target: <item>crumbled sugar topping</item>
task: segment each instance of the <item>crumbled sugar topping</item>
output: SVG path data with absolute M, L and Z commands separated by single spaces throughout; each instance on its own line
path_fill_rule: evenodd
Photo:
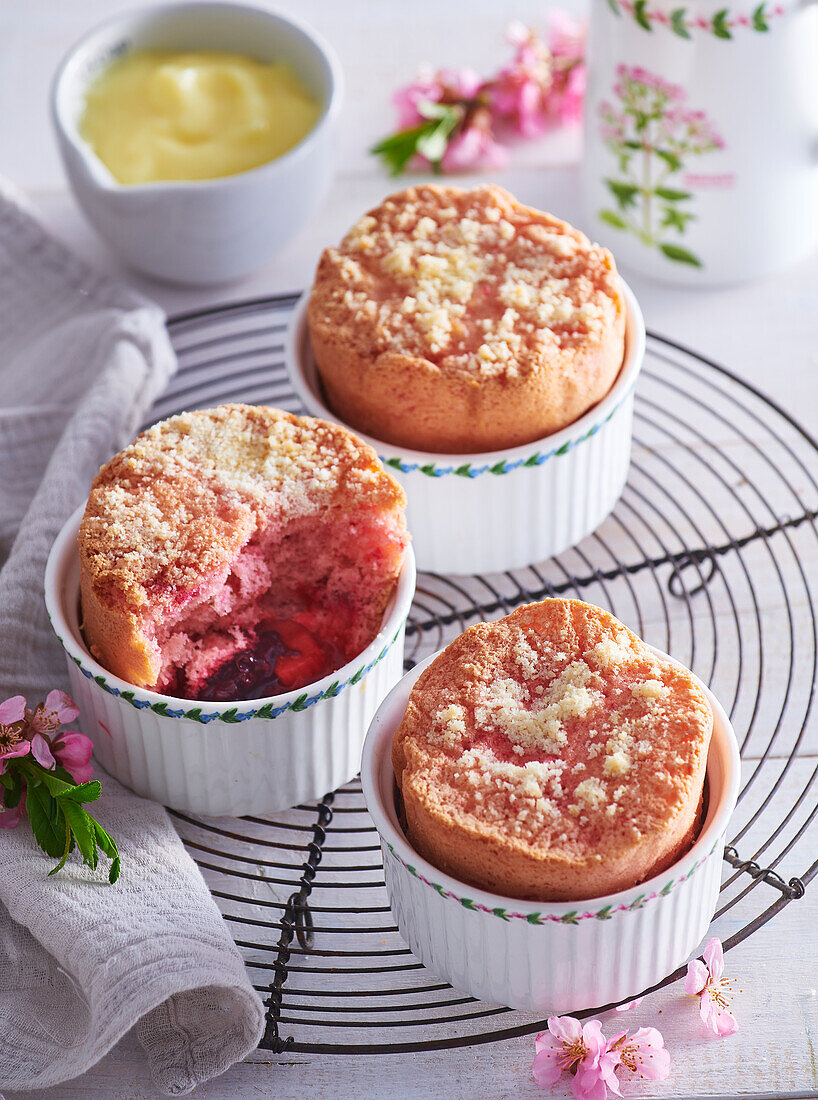
M 338 248 L 325 253 L 342 273 L 343 285 L 333 292 L 358 321 L 373 325 L 371 344 L 376 349 L 433 359 L 440 367 L 488 377 L 519 375 L 531 360 L 562 347 L 601 340 L 618 313 L 618 290 L 608 253 L 556 219 L 527 210 L 510 200 L 499 188 L 482 187 L 469 191 L 417 188 L 391 199 L 355 223 Z
M 235 543 L 233 553 L 253 534 L 262 515 L 279 514 L 285 508 L 290 516 L 312 514 L 327 504 L 340 489 L 370 494 L 384 478 L 373 453 L 367 455 L 353 435 L 336 425 L 259 407 L 228 405 L 212 410 L 185 413 L 154 425 L 104 467 L 91 494 L 81 536 L 93 551 L 96 573 L 108 571 L 128 580 L 133 599 L 141 606 L 146 600 L 139 587 L 160 578 L 166 588 L 198 584 L 203 569 L 211 568 L 226 553 L 225 540 Z M 189 553 L 182 552 L 182 533 L 188 533 Z
M 584 648 L 554 641 L 519 627 L 506 632 L 492 663 L 464 662 L 459 672 L 468 678 L 468 687 L 457 688 L 451 701 L 434 711 L 425 736 L 443 752 L 454 786 L 480 805 L 479 819 L 496 822 L 533 844 L 581 845 L 588 828 L 616 830 L 617 835 L 640 836 L 650 818 L 651 799 L 671 799 L 693 767 L 692 759 L 683 753 L 677 732 L 680 714 L 689 715 L 693 734 L 706 706 L 691 685 L 680 682 L 635 639 L 624 631 Z

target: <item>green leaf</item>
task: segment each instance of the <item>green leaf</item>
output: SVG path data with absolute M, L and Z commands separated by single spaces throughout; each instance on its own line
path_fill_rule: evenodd
M 671 14 L 671 27 L 673 32 L 679 36 L 688 39 L 691 37 L 685 23 L 686 9 L 682 7 L 674 10 Z
M 613 211 L 607 210 L 601 210 L 598 214 L 600 220 L 618 229 L 627 229 L 627 224 L 623 218 Z
M 470 477 L 471 468 L 470 464 L 463 464 L 455 469 L 454 473 L 458 476 L 465 477 Z
M 664 255 L 668 258 L 676 262 L 685 263 L 698 268 L 702 268 L 703 264 L 694 254 L 687 250 L 676 245 L 662 242 L 659 246 Z
M 625 210 L 630 207 L 636 205 L 636 201 L 635 197 L 639 191 L 638 186 L 631 183 L 609 179 L 605 179 L 604 182 L 615 198 L 621 210 Z
M 622 143 L 627 148 L 636 151 L 642 150 L 643 146 L 641 142 L 633 140 L 628 140 Z
M 112 861 L 111 867 L 109 873 L 109 881 L 112 885 L 118 879 L 121 867 L 119 854 L 117 846 L 115 842 L 99 823 L 92 819 L 96 841 L 99 847 Z
M 505 909 L 498 907 L 492 909 L 493 914 L 497 916 L 508 923 L 510 919 Z
M 693 197 L 692 193 L 672 188 L 658 187 L 653 190 L 653 194 L 667 201 L 673 202 L 685 200 Z
M 691 220 L 695 220 L 694 214 L 678 210 L 674 207 L 663 207 L 661 225 L 663 227 L 671 227 L 677 229 L 680 233 L 684 233 L 687 225 Z
M 621 152 L 617 154 L 618 164 L 618 169 L 623 174 L 627 174 L 631 159 L 631 154 L 628 152 Z
M 461 898 L 460 902 L 463 907 L 469 910 L 475 911 L 476 907 L 475 903 L 469 898 Z
M 529 924 L 538 925 L 542 924 L 541 914 L 537 913 L 531 913 L 526 915 L 526 920 Z
M 731 39 L 732 35 L 727 25 L 728 9 L 722 9 L 714 15 L 712 23 L 712 31 L 715 36 L 724 39 Z
M 643 29 L 650 32 L 652 28 L 646 13 L 647 0 L 635 0 L 633 14 L 636 21 Z
M 616 0 L 607 0 L 608 5 L 614 15 L 619 16 L 621 14 L 619 6 Z
M 39 784 L 29 783 L 27 793 L 26 810 L 36 842 L 46 853 L 54 858 L 62 858 L 66 844 L 66 823 L 64 815 L 59 805 L 45 786 Z
M 420 471 L 428 476 L 435 476 L 435 466 L 434 461 L 420 466 Z
M 606 920 L 611 919 L 611 915 L 610 911 L 612 906 L 609 904 L 598 911 L 595 915 L 596 919 L 601 920 Z
M 425 115 L 427 110 L 436 109 L 431 117 L 438 120 L 436 125 L 430 130 L 422 134 L 416 142 L 416 152 L 425 157 L 435 166 L 439 165 L 446 150 L 450 135 L 459 122 L 460 112 L 456 107 L 439 104 L 419 104 L 420 113 Z
M 500 460 L 499 462 L 489 468 L 489 472 L 496 475 L 500 475 L 506 473 L 506 465 L 505 460 Z
M 569 924 L 578 925 L 579 921 L 577 915 L 577 911 L 571 911 L 561 916 L 561 923 Z
M 92 869 L 96 869 L 98 861 L 97 845 L 93 820 L 80 804 L 69 799 L 61 801 L 61 808 L 84 862 Z
M 763 32 L 769 32 L 769 26 L 765 11 L 765 3 L 761 2 L 752 12 L 752 23 L 754 31 Z
M 14 769 L 5 773 L 0 779 L 6 789 L 1 803 L 8 809 L 16 808 L 19 804 L 22 794 L 23 785 L 22 778 L 18 770 Z
M 656 155 L 664 161 L 669 167 L 671 171 L 678 171 L 682 166 L 682 161 L 675 153 L 669 150 L 656 149 L 655 151 Z
M 64 790 L 57 795 L 58 800 L 63 801 L 69 801 L 79 804 L 95 801 L 101 796 L 101 783 L 97 780 L 93 780 L 82 784 L 73 786 L 66 790 Z
M 418 141 L 426 134 L 435 129 L 438 124 L 434 121 L 427 121 L 419 125 L 396 133 L 378 142 L 370 148 L 370 152 L 382 159 L 392 175 L 399 175 L 405 168 L 417 151 Z
M 301 693 L 291 705 L 290 709 L 294 712 L 299 712 L 307 708 L 306 707 L 308 697 L 308 693 Z M 357 683 L 362 674 L 362 670 L 359 670 L 359 674 L 357 675 L 357 679 L 353 678 L 350 682 L 353 683 Z

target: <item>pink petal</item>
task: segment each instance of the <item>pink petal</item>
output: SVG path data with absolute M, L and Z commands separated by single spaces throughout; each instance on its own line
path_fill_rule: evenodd
M 703 954 L 704 961 L 709 971 L 712 981 L 719 981 L 723 975 L 724 971 L 723 951 L 721 941 L 717 938 L 713 937 L 708 942 L 704 949 Z
M 638 998 L 624 1003 L 615 1007 L 615 1011 L 620 1012 L 630 1011 L 632 1009 L 636 1007 L 642 1002 L 644 998 Z
M 709 978 L 709 973 L 705 966 L 698 958 L 689 962 L 684 987 L 684 992 L 691 995 L 695 995 L 701 993 L 706 986 Z
M 25 740 L 18 743 L 12 748 L 7 750 L 0 755 L 0 760 L 5 768 L 5 761 L 15 758 L 26 756 L 31 750 L 31 743 Z
M 607 1086 L 596 1066 L 584 1067 L 584 1062 L 571 1082 L 571 1091 L 576 1100 L 607 1100 Z
M 31 743 L 31 753 L 35 760 L 45 768 L 49 770 L 55 766 L 56 762 L 51 750 L 49 743 L 40 733 L 35 733 Z
M 12 809 L 0 807 L 0 828 L 13 828 L 18 825 L 22 817 L 21 807 L 19 805 Z
M 664 1041 L 660 1032 L 652 1027 L 638 1029 L 629 1040 L 629 1045 L 635 1047 L 640 1057 L 640 1072 L 643 1077 L 652 1080 L 663 1080 L 669 1075 L 670 1067 L 670 1055 L 664 1047 Z
M 595 1062 L 598 1061 L 599 1056 L 606 1050 L 607 1044 L 605 1037 L 602 1032 L 602 1025 L 599 1020 L 593 1019 L 584 1025 L 582 1031 L 583 1039 L 588 1050 L 590 1058 Z
M 0 704 L 0 725 L 11 725 L 23 719 L 25 715 L 26 700 L 24 696 L 18 695 L 7 699 Z
M 720 1037 L 725 1037 L 735 1033 L 738 1029 L 738 1024 L 732 1012 L 723 1008 L 716 1011 L 714 1021 L 714 1029 L 716 1034 Z
M 547 1023 L 548 1029 L 553 1036 L 563 1043 L 570 1044 L 575 1042 L 581 1038 L 583 1033 L 583 1029 L 580 1021 L 575 1018 L 568 1016 L 557 1017 L 556 1015 L 548 1018 Z
M 82 734 L 67 730 L 54 740 L 51 747 L 57 761 L 72 777 L 78 783 L 88 782 L 94 769 L 91 761 L 93 746 L 91 739 Z
M 45 702 L 45 710 L 56 713 L 57 723 L 61 725 L 74 720 L 80 714 L 79 709 L 71 697 L 65 692 L 61 690 L 53 690 L 47 694 Z
M 532 1067 L 532 1074 L 537 1084 L 545 1088 L 552 1086 L 559 1078 L 562 1072 L 559 1062 L 558 1054 L 559 1049 L 556 1045 L 547 1049 L 539 1049 L 535 1055 Z
M 479 74 L 473 69 L 466 67 L 455 70 L 446 69 L 437 74 L 437 81 L 464 98 L 471 98 L 476 95 L 482 84 L 482 80 Z

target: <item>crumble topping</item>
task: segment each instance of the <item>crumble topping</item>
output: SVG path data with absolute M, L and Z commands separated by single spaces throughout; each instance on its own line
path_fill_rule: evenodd
M 359 219 L 338 247 L 325 253 L 342 278 L 332 294 L 358 321 L 372 326 L 372 348 L 430 359 L 442 369 L 462 371 L 481 377 L 516 376 L 525 371 L 528 359 L 585 343 L 598 343 L 618 315 L 618 288 L 609 253 L 563 222 L 521 206 L 499 188 L 486 186 L 469 191 L 420 187 L 388 199 L 378 210 Z

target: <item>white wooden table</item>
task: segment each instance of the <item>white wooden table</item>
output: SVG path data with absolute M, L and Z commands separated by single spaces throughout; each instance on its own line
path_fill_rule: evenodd
M 100 268 L 124 276 L 160 302 L 171 313 L 209 303 L 297 289 L 307 285 L 322 246 L 338 239 L 349 224 L 390 189 L 390 182 L 364 150 L 392 125 L 388 94 L 423 62 L 491 68 L 504 56 L 503 31 L 507 17 L 541 22 L 545 5 L 521 0 L 503 10 L 489 0 L 415 0 L 409 5 L 383 0 L 280 0 L 277 6 L 310 21 L 335 44 L 347 76 L 340 173 L 332 195 L 310 227 L 278 258 L 243 283 L 208 291 L 188 291 L 152 283 L 128 273 L 87 226 L 66 187 L 48 122 L 47 89 L 60 55 L 81 32 L 115 11 L 133 6 L 133 0 L 4 0 L 0 8 L 0 170 L 28 193 L 53 231 Z M 656 994 L 620 1020 L 623 1027 L 657 1022 L 674 1057 L 670 1080 L 636 1090 L 642 1097 L 818 1097 L 818 886 L 728 955 L 727 966 L 743 990 L 735 1005 L 742 1030 L 723 1042 L 709 1037 L 697 1025 L 695 1009 L 677 984 Z M 769 394 L 809 426 L 818 412 L 818 256 L 768 282 L 707 292 L 681 291 L 630 277 L 650 328 L 720 361 Z M 289 1056 L 275 1063 L 262 1051 L 195 1093 L 211 1098 L 360 1096 L 531 1097 L 542 1095 L 531 1079 L 532 1037 L 458 1050 L 403 1056 Z M 518 150 L 512 167 L 492 176 L 527 202 L 551 210 L 582 226 L 578 202 L 577 135 L 558 135 Z M 130 1035 L 82 1079 L 36 1094 L 44 1099 L 100 1097 L 145 1098 L 156 1096 L 136 1040 Z M 804 869 L 815 857 L 818 833 L 814 827 L 795 848 L 796 864 Z M 800 788 L 816 763 L 816 748 L 791 770 L 793 789 Z M 569 1095 L 560 1085 L 554 1095 Z

